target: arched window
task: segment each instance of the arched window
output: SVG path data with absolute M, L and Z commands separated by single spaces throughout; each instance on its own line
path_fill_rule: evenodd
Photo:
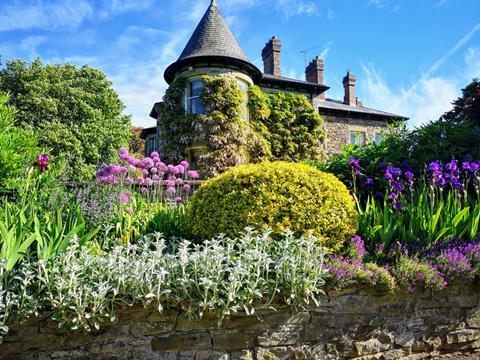
M 204 110 L 200 95 L 203 88 L 203 82 L 201 78 L 192 78 L 187 84 L 185 91 L 185 109 L 187 113 L 196 114 L 204 114 Z

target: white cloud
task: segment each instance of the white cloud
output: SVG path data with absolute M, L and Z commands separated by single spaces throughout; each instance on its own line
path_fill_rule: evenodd
M 21 2 L 17 0 L 0 7 L 0 31 L 4 31 L 33 28 L 48 29 L 62 27 L 70 27 L 75 28 L 84 21 L 84 19 L 92 15 L 94 11 L 90 3 L 84 0 L 70 0 L 43 2 L 37 1 Z
M 288 0 L 278 0 L 275 6 L 276 10 L 281 14 L 283 19 L 286 20 L 293 16 L 302 15 L 318 15 L 319 13 L 317 5 L 313 2 L 308 1 Z
M 467 44 L 480 29 L 480 23 L 478 23 L 450 49 L 430 66 L 419 78 L 420 79 L 408 88 L 392 89 L 387 83 L 380 71 L 372 64 L 361 65 L 365 76 L 360 82 L 360 89 L 363 93 L 365 105 L 410 117 L 409 126 L 416 126 L 437 119 L 451 108 L 452 101 L 460 95 L 460 89 L 470 82 L 472 78 L 480 74 L 480 50 L 476 47 L 468 48 L 464 56 L 464 66 L 461 74 L 455 74 L 448 76 L 434 76 L 435 72 L 452 56 Z

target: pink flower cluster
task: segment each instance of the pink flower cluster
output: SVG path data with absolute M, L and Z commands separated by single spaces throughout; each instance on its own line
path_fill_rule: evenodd
M 114 184 L 121 184 L 133 187 L 140 187 L 141 194 L 152 194 L 156 196 L 161 196 L 161 200 L 165 200 L 165 196 L 178 203 L 183 201 L 182 193 L 186 191 L 187 195 L 192 189 L 192 185 L 188 183 L 191 179 L 196 179 L 200 176 L 196 170 L 188 170 L 190 165 L 187 161 L 183 161 L 176 165 L 168 165 L 161 161 L 159 153 L 155 151 L 150 154 L 150 157 L 146 157 L 141 160 L 129 154 L 127 149 L 121 147 L 118 151 L 119 158 L 124 163 L 121 165 L 114 164 L 105 166 L 96 173 L 98 183 L 107 185 Z M 119 195 L 119 202 L 123 204 L 127 203 L 130 196 L 130 192 L 124 192 Z

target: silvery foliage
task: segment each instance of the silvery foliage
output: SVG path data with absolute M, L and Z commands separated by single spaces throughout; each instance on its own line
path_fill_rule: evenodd
M 34 315 L 48 316 L 60 322 L 58 327 L 96 329 L 107 320 L 115 321 L 115 309 L 136 304 L 162 311 L 166 307 L 180 308 L 194 318 L 200 318 L 208 313 L 222 318 L 240 310 L 252 315 L 257 310 L 281 303 L 299 307 L 315 303 L 325 284 L 326 272 L 323 268 L 324 251 L 313 237 L 295 238 L 289 233 L 279 239 L 271 240 L 269 232 L 259 234 L 247 228 L 244 234 L 236 240 L 221 236 L 199 245 L 183 240 L 172 250 L 168 251 L 165 241 L 159 234 L 140 243 L 118 246 L 108 253 L 96 254 L 86 247 L 81 247 L 74 241 L 67 251 L 61 254 L 53 261 L 24 262 L 17 270 L 7 276 L 0 270 L 4 286 L 0 291 L 0 331 L 6 332 L 5 324 Z

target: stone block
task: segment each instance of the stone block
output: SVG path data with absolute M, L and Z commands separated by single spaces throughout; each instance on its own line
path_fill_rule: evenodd
M 468 342 L 478 340 L 480 339 L 480 330 L 474 329 L 463 329 L 465 330 L 460 330 L 448 333 L 446 337 L 446 343 L 449 344 L 456 344 Z
M 360 356 L 370 355 L 378 353 L 383 352 L 389 349 L 392 346 L 388 343 L 384 343 L 380 341 L 380 340 L 376 338 L 374 338 L 364 341 L 359 341 L 354 343 L 357 355 Z
M 175 325 L 173 322 L 151 322 L 140 320 L 142 321 L 137 321 L 132 324 L 130 328 L 130 332 L 133 336 L 138 337 L 158 335 L 164 333 L 172 331 Z
M 232 351 L 230 354 L 230 359 L 233 360 L 253 360 L 253 352 L 250 350 L 243 350 L 239 351 Z
M 180 334 L 172 334 L 165 336 L 157 336 L 153 338 L 151 343 L 153 351 L 189 350 L 187 349 L 204 350 L 210 350 L 212 347 L 212 341 L 210 335 L 207 333 L 198 333 Z
M 300 333 L 304 328 L 300 325 L 283 325 L 274 330 L 269 330 L 258 336 L 258 345 L 263 346 L 271 347 L 272 346 L 279 346 L 294 345 L 299 341 L 300 337 Z
M 228 353 L 222 352 L 211 351 L 207 351 L 203 350 L 205 351 L 200 351 L 196 352 L 195 356 L 195 360 L 229 360 L 230 358 Z
M 245 331 L 239 330 L 230 330 L 226 331 L 216 331 L 211 333 L 213 337 L 213 349 L 216 350 L 230 351 L 235 350 L 246 350 L 250 349 L 254 347 L 256 343 L 256 333 L 252 332 Z

